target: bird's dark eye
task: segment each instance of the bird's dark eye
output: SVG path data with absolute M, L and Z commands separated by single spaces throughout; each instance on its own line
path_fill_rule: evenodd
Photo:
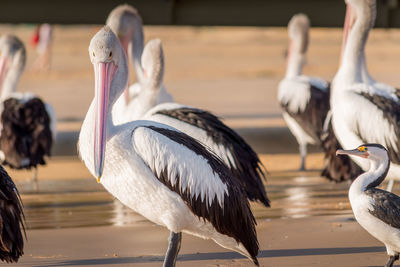
M 95 56 L 95 52 L 93 50 L 92 54 L 94 58 Z
M 109 59 L 111 59 L 113 55 L 112 51 L 110 51 L 109 55 Z
M 363 150 L 368 151 L 368 148 L 366 147 L 363 148 L 365 149 Z

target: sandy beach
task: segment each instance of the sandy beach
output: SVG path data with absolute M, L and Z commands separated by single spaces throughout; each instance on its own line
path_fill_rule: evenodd
M 146 40 L 160 37 L 164 46 L 166 58 L 166 70 L 165 85 L 178 102 L 210 110 L 225 119 L 226 123 L 243 135 L 259 154 L 269 172 L 266 187 L 273 206 L 269 210 L 258 204 L 251 204 L 258 223 L 257 229 L 260 246 L 259 258 L 261 266 L 382 266 L 387 260 L 384 246 L 373 238 L 354 221 L 347 195 L 349 183 L 334 184 L 318 176 L 323 164 L 323 157 L 318 148 L 312 148 L 307 161 L 308 172 L 296 172 L 300 162 L 295 141 L 285 126 L 276 97 L 277 86 L 285 71 L 285 53 L 287 46 L 287 32 L 282 28 L 228 27 L 145 27 Z M 153 224 L 119 204 L 91 176 L 76 154 L 76 141 L 80 126 L 93 95 L 93 70 L 89 60 L 87 49 L 90 39 L 100 26 L 55 26 L 54 54 L 51 72 L 37 72 L 31 68 L 35 55 L 33 48 L 28 45 L 28 65 L 17 90 L 34 92 L 53 105 L 58 117 L 57 141 L 53 157 L 45 167 L 39 168 L 39 192 L 33 191 L 31 172 L 8 170 L 21 192 L 25 208 L 27 231 L 25 254 L 16 266 L 50 267 L 55 266 L 161 266 L 167 243 L 168 231 Z M 400 30 L 373 30 L 367 49 L 367 56 L 370 71 L 377 80 L 393 85 L 400 85 L 398 73 Z M 307 66 L 304 73 L 331 80 L 336 72 L 340 50 L 342 30 L 338 29 L 312 29 Z M 184 234 L 182 246 L 177 266 L 252 266 L 251 262 L 240 255 L 227 250 L 210 241 Z M 0 33 L 14 33 L 28 43 L 34 27 L 27 25 L 0 25 Z M 399 192 L 398 184 L 394 191 Z

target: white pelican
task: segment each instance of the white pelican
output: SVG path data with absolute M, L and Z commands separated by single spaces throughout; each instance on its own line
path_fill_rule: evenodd
M 23 221 L 24 217 L 21 200 L 17 188 L 2 166 L 0 166 L 0 260 L 8 263 L 17 262 L 19 258 L 23 255 L 23 249 L 24 245 L 23 234 L 25 230 Z
M 223 163 L 193 138 L 165 125 L 149 121 L 135 121 L 120 125 L 114 124 L 110 110 L 125 88 L 128 80 L 128 69 L 126 56 L 117 37 L 109 27 L 105 26 L 92 39 L 89 46 L 89 54 L 95 70 L 95 96 L 89 108 L 81 129 L 78 148 L 82 159 L 89 170 L 106 189 L 124 204 L 154 223 L 167 227 L 171 232 L 167 254 L 163 266 L 174 266 L 180 246 L 181 231 L 208 239 L 212 239 L 221 246 L 243 254 L 257 264 L 258 244 L 255 227 L 255 221 L 243 190 Z M 154 65 L 153 69 L 147 70 L 150 78 L 159 72 L 160 65 Z
M 369 161 L 370 165 L 369 170 L 358 177 L 354 180 L 349 190 L 349 197 L 351 206 L 356 219 L 361 226 L 377 239 L 385 244 L 389 258 L 386 267 L 392 267 L 395 260 L 398 260 L 400 251 L 400 197 L 392 193 L 374 187 L 381 185 L 389 170 L 390 162 L 388 152 L 382 145 L 376 144 L 364 144 L 353 150 L 338 150 L 337 154 L 350 155 L 360 157 Z
M 267 207 L 269 207 L 269 203 L 262 180 L 265 179 L 263 166 L 257 155 L 247 143 L 234 131 L 227 126 L 214 115 L 209 112 L 175 103 L 170 103 L 158 104 L 159 97 L 162 93 L 164 69 L 164 56 L 161 41 L 157 39 L 150 41 L 146 46 L 142 58 L 142 64 L 145 71 L 147 73 L 156 66 L 160 67 L 158 73 L 154 73 L 154 77 L 148 76 L 145 86 L 140 92 L 128 105 L 129 112 L 126 112 L 123 121 L 127 122 L 138 119 L 152 120 L 169 125 L 191 136 L 206 145 L 222 159 L 245 189 L 249 199 L 253 202 L 257 200 L 261 202 Z
M 55 135 L 55 127 L 56 119 L 52 107 L 31 93 L 16 93 L 18 82 L 26 64 L 26 53 L 24 44 L 16 37 L 11 35 L 5 35 L 0 38 L 0 100 L 2 104 L 0 144 L 1 154 L 3 162 L 13 168 L 35 168 L 35 173 L 34 177 L 36 185 L 36 166 L 46 164 L 45 160 L 45 156 L 50 156 L 51 149 Z
M 341 148 L 333 132 L 329 114 L 330 106 L 330 86 L 328 82 L 319 78 L 309 77 L 302 74 L 303 68 L 306 61 L 306 54 L 308 46 L 310 22 L 307 16 L 303 14 L 298 14 L 293 16 L 288 25 L 289 37 L 290 41 L 287 62 L 286 77 L 279 83 L 278 94 L 278 99 L 284 111 L 283 116 L 289 128 L 299 144 L 299 148 L 301 156 L 301 161 L 300 170 L 305 170 L 305 161 L 307 149 L 307 144 L 320 144 L 325 152 L 325 165 L 321 175 L 337 182 L 350 179 L 360 173 L 360 169 L 348 158 L 337 158 L 335 155 L 336 150 Z
M 329 100 L 330 88 L 329 83 L 321 79 L 308 77 L 302 74 L 303 67 L 305 64 L 309 38 L 309 29 L 310 25 L 308 17 L 303 14 L 298 14 L 293 16 L 288 25 L 288 29 L 290 41 L 287 60 L 287 66 L 285 78 L 280 82 L 278 92 L 278 99 L 284 111 L 283 116 L 289 128 L 295 137 L 299 145 L 301 160 L 300 170 L 305 170 L 305 160 L 307 152 L 307 144 L 319 144 L 323 129 L 324 122 L 329 109 Z
M 111 11 L 107 19 L 106 23 L 114 32 L 118 36 L 121 43 L 127 56 L 131 58 L 138 82 L 131 85 L 125 90 L 123 95 L 119 98 L 114 106 L 113 111 L 114 121 L 118 124 L 127 122 L 132 120 L 129 116 L 127 121 L 126 116 L 132 112 L 128 106 L 131 100 L 135 98 L 140 92 L 142 87 L 145 82 L 145 77 L 142 66 L 141 60 L 144 44 L 144 36 L 141 16 L 135 8 L 127 4 L 123 4 L 118 6 Z M 173 102 L 173 97 L 166 90 L 164 86 L 162 86 L 156 100 L 155 100 L 157 104 L 167 102 Z
M 369 32 L 374 23 L 376 14 L 376 0 L 347 0 L 348 16 L 346 21 L 348 36 L 345 36 L 345 47 L 343 51 L 342 61 L 333 83 L 331 96 L 332 118 L 333 128 L 337 137 L 344 149 L 349 149 L 364 143 L 379 143 L 387 147 L 392 163 L 388 175 L 388 179 L 400 179 L 400 144 L 399 140 L 400 130 L 400 111 L 399 92 L 391 86 L 376 83 L 368 74 L 365 62 L 364 51 Z M 356 163 L 364 170 L 369 169 L 369 161 L 355 156 Z M 391 184 L 387 189 L 391 190 Z

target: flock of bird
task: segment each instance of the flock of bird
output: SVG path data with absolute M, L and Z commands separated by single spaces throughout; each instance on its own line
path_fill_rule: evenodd
M 117 199 L 152 222 L 166 227 L 171 233 L 163 266 L 175 266 L 183 232 L 214 241 L 221 246 L 244 255 L 258 265 L 259 246 L 256 231 L 256 222 L 248 201 L 259 201 L 266 207 L 271 206 L 264 185 L 265 169 L 254 150 L 233 130 L 210 112 L 176 103 L 164 87 L 164 53 L 160 39 L 150 40 L 145 47 L 142 20 L 137 10 L 128 5 L 120 5 L 111 12 L 104 27 L 90 40 L 89 53 L 95 75 L 94 97 L 81 128 L 78 146 L 80 157 L 93 176 Z M 369 32 L 375 22 L 376 0 L 346 0 L 347 7 L 340 67 L 332 83 L 303 75 L 310 23 L 305 15 L 295 15 L 289 23 L 289 46 L 286 75 L 279 85 L 278 99 L 284 110 L 284 118 L 298 142 L 302 159 L 300 169 L 304 170 L 307 144 L 320 144 L 325 151 L 326 163 L 322 175 L 334 181 L 354 180 L 349 191 L 349 198 L 355 216 L 360 225 L 386 245 L 389 259 L 386 265 L 391 267 L 400 254 L 400 198 L 393 193 L 376 188 L 387 177 L 392 181 L 400 178 L 400 144 L 398 137 L 400 133 L 400 94 L 395 88 L 375 81 L 368 73 L 364 51 Z M 26 56 L 24 45 L 17 37 L 8 35 L 0 38 L 0 90 L 1 107 L 0 158 L 3 163 L 14 168 L 34 168 L 45 163 L 55 136 L 55 117 L 51 106 L 32 94 L 16 93 L 17 84 L 25 66 Z M 0 259 L 9 262 L 16 262 L 23 253 L 24 216 L 18 191 L 2 166 L 0 172 Z M 138 82 L 128 86 L 129 60 L 131 60 Z M 353 158 L 337 156 L 349 155 Z

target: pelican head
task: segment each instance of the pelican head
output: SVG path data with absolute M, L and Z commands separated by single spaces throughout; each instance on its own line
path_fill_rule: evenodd
M 127 53 L 128 46 L 130 42 L 134 36 L 135 32 L 141 32 L 142 24 L 142 20 L 137 10 L 133 7 L 127 4 L 123 4 L 118 6 L 111 11 L 107 19 L 106 23 L 114 32 L 118 37 L 126 53 Z
M 161 40 L 159 39 L 153 39 L 147 43 L 143 52 L 142 59 L 143 68 L 145 73 L 146 79 L 146 89 L 152 90 L 156 90 L 160 89 L 163 83 L 164 71 L 164 55 Z
M 109 110 L 113 104 L 123 91 L 126 86 L 128 77 L 126 56 L 120 43 L 117 37 L 109 27 L 105 25 L 92 39 L 89 46 L 89 53 L 91 61 L 94 66 L 95 76 L 95 96 L 94 100 L 95 110 L 95 116 L 94 164 L 95 176 L 99 182 L 102 175 L 104 165 L 105 147 L 106 143 L 107 125 L 110 121 Z
M 2 96 L 6 95 L 14 91 L 15 91 L 18 80 L 23 71 L 25 67 L 26 61 L 26 50 L 24 45 L 20 39 L 15 36 L 9 35 L 5 35 L 0 38 L 0 87 L 2 91 Z M 4 84 L 7 83 L 7 85 Z
M 336 155 L 349 155 L 356 156 L 368 159 L 372 161 L 380 162 L 387 161 L 389 158 L 388 153 L 385 147 L 379 144 L 365 144 L 361 145 L 355 149 L 351 150 L 344 150 L 340 149 L 336 151 Z
M 307 50 L 309 38 L 308 37 L 309 30 L 310 26 L 310 22 L 308 18 L 305 14 L 300 13 L 293 16 L 289 22 L 288 27 L 289 37 L 291 41 L 291 48 L 295 49 L 300 52 L 300 53 L 305 54 Z

